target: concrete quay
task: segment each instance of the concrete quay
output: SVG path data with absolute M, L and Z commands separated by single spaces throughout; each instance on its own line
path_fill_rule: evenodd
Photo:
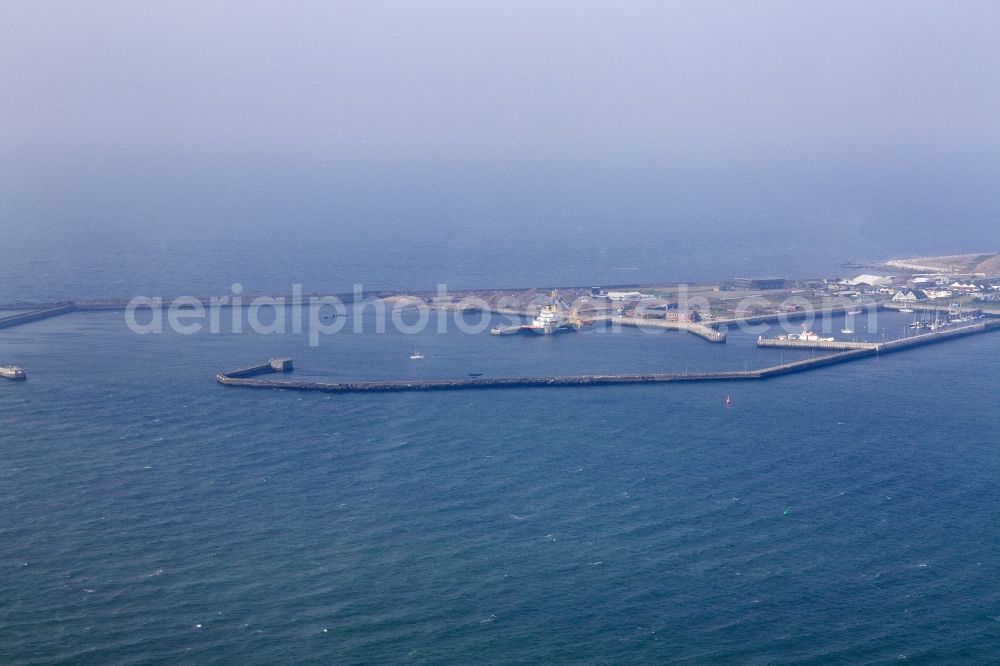
M 855 316 L 860 316 L 867 313 L 869 309 L 878 309 L 882 304 L 869 303 L 867 304 L 847 304 L 807 310 L 795 310 L 787 312 L 782 312 L 753 315 L 747 315 L 742 317 L 716 318 L 711 321 L 711 325 L 720 327 L 732 325 L 772 323 L 805 319 L 812 317 L 821 318 L 826 316 L 845 315 L 849 312 L 860 309 L 862 313 Z
M 686 331 L 711 342 L 720 343 L 726 343 L 726 334 L 711 326 L 700 322 L 678 321 L 670 321 L 662 319 L 649 319 L 638 317 L 628 317 L 609 314 L 595 314 L 582 317 L 598 324 L 603 324 L 682 331 Z M 491 312 L 498 314 L 511 315 L 523 317 L 530 319 L 535 316 L 527 312 L 518 310 L 493 308 Z M 516 327 L 507 327 L 511 332 Z
M 668 330 L 686 331 L 711 342 L 720 343 L 726 343 L 726 333 L 720 331 L 713 327 L 699 322 L 681 321 L 670 321 L 662 319 L 648 319 L 636 317 L 619 317 L 608 315 L 601 315 L 594 318 L 594 322 L 603 322 L 625 326 L 652 328 L 656 328 Z
M 767 338 L 758 337 L 757 346 L 764 348 L 784 348 L 815 349 L 833 351 L 843 351 L 861 349 L 873 349 L 877 347 L 878 343 L 861 342 L 851 341 L 840 341 L 820 340 L 814 341 L 793 339 Z

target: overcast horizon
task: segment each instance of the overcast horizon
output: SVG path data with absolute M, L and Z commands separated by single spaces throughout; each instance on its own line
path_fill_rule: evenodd
M 702 247 L 759 232 L 764 237 L 789 234 L 789 251 L 800 249 L 815 227 L 819 246 L 839 237 L 841 259 L 885 251 L 897 235 L 899 251 L 931 251 L 940 239 L 944 251 L 997 250 L 1000 170 L 1000 4 L 983 2 L 725 3 L 334 2 L 330 3 L 4 3 L 0 12 L 0 229 L 7 242 L 39 251 L 104 243 L 126 254 L 143 244 L 222 243 L 239 234 L 251 245 L 286 233 L 293 243 L 372 233 L 379 248 L 429 237 L 453 257 L 508 232 L 537 244 L 567 234 L 613 232 L 625 240 L 699 237 Z M 375 250 L 359 243 L 353 249 L 369 264 Z

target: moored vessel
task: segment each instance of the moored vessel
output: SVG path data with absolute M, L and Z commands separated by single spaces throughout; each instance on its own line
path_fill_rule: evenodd
M 795 341 L 793 340 L 812 342 L 831 342 L 836 340 L 832 337 L 822 337 L 818 334 L 812 331 L 808 330 L 808 326 L 804 324 L 801 333 L 791 333 L 787 335 L 782 335 L 777 337 L 778 340 L 786 340 Z
M 519 333 L 526 328 L 526 325 L 502 326 L 503 325 L 494 327 L 490 331 L 492 335 L 511 335 Z
M 549 335 L 562 332 L 575 331 L 593 324 L 593 320 L 580 319 L 575 310 L 567 313 L 566 307 L 560 304 L 557 290 L 549 293 L 549 302 L 543 306 L 538 314 L 530 323 L 511 325 L 499 325 L 490 329 L 491 335 L 510 335 L 527 332 L 543 335 Z
M 562 332 L 573 331 L 578 330 L 580 324 L 569 322 L 564 316 L 558 304 L 558 294 L 554 290 L 550 295 L 550 302 L 542 308 L 539 314 L 527 327 L 531 332 L 538 334 L 547 335 Z

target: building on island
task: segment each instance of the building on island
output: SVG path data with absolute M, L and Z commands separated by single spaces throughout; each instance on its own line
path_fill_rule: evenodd
M 923 290 L 917 289 L 912 290 L 900 290 L 893 296 L 892 301 L 897 302 L 909 303 L 928 300 L 927 294 Z
M 864 285 L 873 287 L 886 286 L 892 284 L 892 278 L 890 277 L 881 276 L 866 274 L 862 274 L 850 280 L 850 284 L 855 286 Z
M 735 278 L 733 281 L 734 288 L 742 290 L 766 290 L 781 289 L 786 286 L 786 279 L 778 277 L 757 277 L 753 278 Z

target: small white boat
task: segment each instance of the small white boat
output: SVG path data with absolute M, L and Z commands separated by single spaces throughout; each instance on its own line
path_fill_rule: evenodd
M 844 334 L 852 334 L 855 332 L 853 328 L 846 327 L 846 328 L 841 329 L 841 333 Z
M 903 313 L 912 313 L 915 311 L 911 308 L 901 308 L 897 311 Z
M 409 358 L 413 360 L 419 360 L 424 358 L 424 354 L 423 354 L 419 352 L 413 352 L 410 356 Z
M 809 331 L 807 325 L 803 324 L 801 333 L 796 334 L 792 333 L 785 336 L 778 336 L 778 339 L 789 340 L 795 340 L 807 342 L 831 342 L 836 340 L 832 337 L 822 337 L 813 331 Z
M 494 327 L 490 331 L 492 335 L 511 335 L 520 333 L 528 328 L 523 325 L 501 326 L 503 325 Z

